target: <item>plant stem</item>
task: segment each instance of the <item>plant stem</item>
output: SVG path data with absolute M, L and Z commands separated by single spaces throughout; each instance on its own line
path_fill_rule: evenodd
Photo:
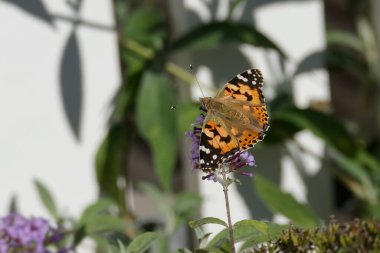
M 228 194 L 228 184 L 223 183 L 223 189 L 225 200 L 227 215 L 229 232 L 230 240 L 231 253 L 235 253 L 235 247 L 233 231 L 233 226 L 232 226 L 230 210 Z M 224 181 L 226 182 L 226 174 L 223 174 Z
M 164 66 L 165 70 L 170 74 L 190 85 L 194 82 L 194 75 L 188 71 L 177 64 L 173 62 L 166 62 Z M 148 60 L 152 60 L 155 56 L 155 51 L 150 48 L 149 48 L 134 40 L 129 39 L 125 39 L 122 45 Z M 213 92 L 216 92 L 213 88 L 209 86 L 203 85 L 204 88 Z

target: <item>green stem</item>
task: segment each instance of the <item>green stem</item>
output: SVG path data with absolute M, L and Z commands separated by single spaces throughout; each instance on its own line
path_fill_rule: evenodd
M 194 80 L 194 76 L 187 71 L 183 68 L 176 64 L 172 62 L 169 62 L 165 64 L 165 70 L 169 73 L 190 85 L 192 84 Z
M 235 247 L 234 237 L 233 230 L 233 226 L 232 226 L 230 210 L 228 194 L 228 185 L 230 184 L 226 184 L 227 180 L 226 175 L 226 173 L 223 173 L 223 181 L 224 179 L 223 189 L 225 200 L 227 215 L 228 224 L 230 241 L 231 253 L 235 253 L 236 252 Z
M 181 80 L 189 84 L 193 84 L 194 78 L 192 74 L 191 74 L 183 68 L 176 64 L 172 62 L 169 62 L 165 64 L 165 70 L 169 73 Z M 129 39 L 125 39 L 124 44 L 125 47 L 129 49 L 138 54 L 146 59 L 150 60 L 154 58 L 155 54 L 154 50 L 151 49 L 145 46 L 134 40 Z
M 173 62 L 167 62 L 164 67 L 167 72 L 172 75 L 190 85 L 194 84 L 194 75 L 177 64 Z M 148 60 L 152 60 L 155 56 L 155 51 L 145 46 L 134 40 L 129 39 L 125 39 L 123 45 L 127 48 L 138 54 Z M 212 88 L 208 86 L 203 86 L 207 90 L 214 92 L 213 88 Z
M 141 44 L 134 40 L 129 39 L 125 39 L 124 44 L 125 47 L 128 48 L 138 54 L 147 59 L 153 59 L 154 55 L 155 57 L 155 52 L 151 49 Z

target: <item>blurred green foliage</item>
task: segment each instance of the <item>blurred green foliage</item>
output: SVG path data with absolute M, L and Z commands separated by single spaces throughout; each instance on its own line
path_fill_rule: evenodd
M 229 252 L 230 246 L 227 224 L 222 220 L 212 217 L 208 217 L 189 222 L 189 227 L 194 230 L 197 240 L 197 245 L 193 251 L 186 248 L 182 248 L 172 251 L 168 248 L 169 238 L 175 230 L 192 216 L 200 200 L 195 194 L 183 193 L 170 203 L 165 198 L 165 193 L 148 184 L 142 185 L 143 190 L 156 202 L 157 208 L 169 219 L 164 222 L 166 227 L 162 232 L 142 232 L 132 236 L 134 240 L 130 240 L 126 235 L 132 224 L 128 224 L 115 213 L 115 205 L 111 200 L 101 199 L 85 208 L 79 218 L 75 219 L 64 215 L 55 201 L 53 195 L 45 184 L 39 181 L 35 181 L 35 186 L 41 201 L 54 220 L 64 232 L 65 244 L 74 249 L 86 238 L 90 238 L 96 242 L 99 252 L 124 253 L 142 253 L 153 248 L 159 252 L 194 253 L 202 253 L 211 252 L 216 253 Z M 304 228 L 292 225 L 280 225 L 268 222 L 253 220 L 242 220 L 235 223 L 233 227 L 236 242 L 241 242 L 238 252 L 275 252 L 279 251 L 294 252 L 305 252 L 309 250 L 316 250 L 316 252 L 370 252 L 377 252 L 380 247 L 380 224 L 378 220 L 371 220 L 367 221 L 356 219 L 355 221 L 343 224 L 338 224 L 335 219 L 331 218 L 329 224 L 310 228 Z M 201 227 L 207 224 L 216 224 L 225 228 L 210 239 L 210 233 L 205 233 Z
M 118 250 L 116 246 L 117 241 L 121 241 L 125 244 L 129 244 L 131 236 L 130 229 L 131 224 L 128 224 L 124 219 L 119 216 L 115 203 L 106 199 L 101 199 L 96 202 L 89 205 L 84 209 L 79 218 L 70 217 L 61 210 L 53 195 L 45 184 L 36 180 L 35 185 L 38 195 L 44 207 L 54 221 L 65 233 L 64 235 L 66 244 L 71 246 L 74 250 L 85 238 L 92 238 L 97 244 L 99 249 L 103 252 L 108 252 L 112 249 Z M 12 212 L 18 212 L 18 210 L 13 208 Z
M 228 17 L 224 20 L 214 20 L 194 27 L 178 36 L 173 35 L 173 27 L 177 24 L 170 18 L 169 1 L 133 0 L 114 0 L 114 10 L 119 47 L 122 82 L 113 102 L 113 110 L 109 122 L 109 130 L 98 150 L 96 158 L 96 173 L 100 196 L 98 201 L 89 205 L 78 218 L 66 217 L 48 189 L 41 181 L 35 181 L 35 187 L 42 203 L 56 223 L 69 232 L 66 239 L 74 248 L 86 238 L 92 238 L 97 244 L 99 252 L 143 252 L 153 247 L 159 252 L 170 252 L 171 238 L 195 215 L 201 200 L 197 194 L 185 191 L 177 193 L 174 189 L 174 173 L 184 168 L 177 168 L 181 139 L 199 113 L 198 105 L 178 93 L 193 82 L 193 75 L 174 61 L 182 53 L 207 52 L 229 45 L 233 47 L 243 44 L 277 53 L 274 64 L 280 68 L 282 78 L 276 88 L 274 97 L 268 102 L 271 118 L 271 127 L 263 143 L 269 147 L 279 145 L 286 148 L 285 142 L 296 142 L 293 136 L 303 130 L 307 129 L 326 143 L 325 157 L 313 155 L 323 162 L 323 168 L 327 170 L 347 188 L 356 200 L 355 214 L 363 218 L 372 217 L 380 218 L 380 133 L 367 133 L 368 126 L 372 124 L 374 129 L 380 129 L 380 37 L 375 27 L 371 1 L 343 0 L 347 14 L 355 29 L 335 29 L 326 31 L 327 48 L 321 51 L 314 52 L 304 58 L 291 74 L 285 71 L 287 56 L 281 48 L 253 25 L 231 18 L 233 12 L 244 0 L 231 1 Z M 284 232 L 285 227 L 274 223 L 252 220 L 237 221 L 234 226 L 236 241 L 242 243 L 241 252 L 259 252 L 276 251 L 303 252 L 314 249 L 326 252 L 379 251 L 379 221 L 358 221 L 339 226 L 334 220 L 322 228 L 310 229 L 318 226 L 320 219 L 309 205 L 298 201 L 269 180 L 256 173 L 253 179 L 253 185 L 260 199 L 272 213 L 281 214 L 298 227 L 291 226 Z M 360 92 L 358 102 L 352 107 L 359 112 L 356 120 L 339 120 L 335 114 L 314 106 L 304 109 L 296 108 L 292 88 L 293 81 L 302 74 L 322 68 L 328 70 L 330 74 L 347 74 Z M 138 223 L 126 200 L 129 188 L 131 171 L 141 169 L 129 162 L 132 145 L 137 142 L 145 143 L 150 149 L 147 159 L 152 159 L 158 185 L 140 184 L 140 190 L 151 198 L 163 219 L 153 232 Z M 63 101 L 66 115 L 75 136 L 79 138 L 82 93 L 80 69 L 72 68 L 80 65 L 79 50 L 76 33 L 74 28 L 65 47 L 61 70 L 61 88 L 70 85 L 77 91 L 74 106 L 79 110 L 69 110 L 74 104 L 62 88 Z M 228 252 L 230 245 L 226 223 L 218 218 L 207 217 L 188 223 L 195 233 L 198 244 L 194 252 Z M 202 227 L 208 224 L 220 225 L 224 228 L 210 240 L 211 234 L 203 232 Z M 43 15 L 38 18 L 51 23 L 52 19 L 38 0 L 34 5 Z M 74 13 L 78 13 L 82 1 L 69 2 Z M 14 196 L 9 207 L 10 212 L 17 212 L 17 204 Z M 26 7 L 29 13 L 37 17 L 30 6 L 25 6 L 19 1 L 14 4 Z M 192 250 L 184 248 L 174 251 L 188 253 Z M 175 112 L 171 109 L 172 105 L 178 105 Z M 303 153 L 311 153 L 300 148 Z
M 247 252 L 292 252 L 296 253 L 300 252 L 378 252 L 380 249 L 380 240 L 379 236 L 380 232 L 380 224 L 378 220 L 362 221 L 358 219 L 352 222 L 342 224 L 338 224 L 333 218 L 329 223 L 318 228 L 310 229 L 304 229 L 297 227 L 291 226 L 281 234 L 277 240 L 272 240 L 265 244 L 259 245 Z
M 150 233 L 141 235 L 142 245 L 148 245 L 146 241 L 159 240 L 161 252 L 166 252 L 170 235 L 174 233 L 178 227 L 170 222 L 182 224 L 191 217 L 179 210 L 184 203 L 190 203 L 192 212 L 198 202 L 194 196 L 177 195 L 173 193 L 173 177 L 176 167 L 180 140 L 186 130 L 199 112 L 196 104 L 179 98 L 177 89 L 186 89 L 173 84 L 192 84 L 193 76 L 173 61 L 174 55 L 180 52 L 187 53 L 218 48 L 224 45 L 238 45 L 242 43 L 276 52 L 278 56 L 277 60 L 282 72 L 283 79 L 268 107 L 271 115 L 271 128 L 264 142 L 265 145 L 282 145 L 287 141 L 297 142 L 293 138 L 296 133 L 306 129 L 326 142 L 326 157 L 316 157 L 323 162 L 323 167 L 332 173 L 359 201 L 360 215 L 380 217 L 379 191 L 380 179 L 379 143 L 377 139 L 364 139 L 360 130 L 361 122 L 352 122 L 358 125 L 358 131 L 353 131 L 347 127 L 348 123 L 338 119 L 331 113 L 316 107 L 300 109 L 295 106 L 292 90 L 292 83 L 299 75 L 325 67 L 330 72 L 349 72 L 359 79 L 358 85 L 373 92 L 378 100 L 380 92 L 379 54 L 375 31 L 370 21 L 369 12 L 361 8 L 351 16 L 357 25 L 355 32 L 349 32 L 337 30 L 327 32 L 327 49 L 312 53 L 299 63 L 294 72 L 289 74 L 284 69 L 287 57 L 281 47 L 265 36 L 265 32 L 258 30 L 252 25 L 230 19 L 202 24 L 175 38 L 172 34 L 173 22 L 169 19 L 168 8 L 163 1 L 130 1 L 114 0 L 120 55 L 120 63 L 123 81 L 114 99 L 113 112 L 109 123 L 109 131 L 97 153 L 96 166 L 97 177 L 101 195 L 110 198 L 117 205 L 120 217 L 126 220 L 128 224 L 134 224 L 134 216 L 125 200 L 130 182 L 129 171 L 141 169 L 127 163 L 134 141 L 144 142 L 150 147 L 150 156 L 154 164 L 154 173 L 163 192 L 157 195 L 160 190 L 144 185 L 144 190 L 155 200 L 162 198 L 156 205 L 162 213 L 170 213 L 168 221 L 172 225 L 164 229 L 166 232 L 157 237 Z M 290 195 L 282 192 L 277 186 L 259 175 L 253 179 L 257 193 L 266 206 L 274 213 L 279 213 L 290 219 L 293 223 L 302 227 L 311 227 L 317 225 L 319 219 L 309 205 L 299 203 Z M 268 223 L 261 223 L 257 221 L 242 221 L 237 228 L 243 227 L 256 228 L 255 233 L 262 237 L 256 241 L 268 241 Z M 210 247 L 226 247 L 225 230 L 209 243 L 202 242 L 210 235 L 203 235 L 194 224 L 201 246 Z M 174 196 L 178 203 L 166 205 L 163 196 Z M 223 224 L 211 217 L 201 222 Z M 230 12 L 243 1 L 233 1 Z M 250 236 L 241 231 L 243 240 L 249 241 Z M 379 115 L 374 116 L 374 124 L 380 124 Z M 171 109 L 171 105 L 179 105 L 175 114 Z M 370 143 L 377 143 L 375 148 L 371 147 Z M 133 234 L 140 232 L 137 227 Z M 177 252 L 189 252 L 185 249 Z M 201 252 L 208 252 L 206 248 Z

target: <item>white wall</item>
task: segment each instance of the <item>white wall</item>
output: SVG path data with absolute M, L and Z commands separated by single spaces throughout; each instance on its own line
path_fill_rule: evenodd
M 66 4 L 72 1 L 45 1 L 40 2 L 16 1 L 19 5 L 4 1 L 0 2 L 0 215 L 5 214 L 11 195 L 16 194 L 21 212 L 27 215 L 47 215 L 38 199 L 32 183 L 32 179 L 39 179 L 49 187 L 55 196 L 61 210 L 68 214 L 77 216 L 85 205 L 96 199 L 97 193 L 94 170 L 94 159 L 97 148 L 106 131 L 106 123 L 111 99 L 119 85 L 120 77 L 118 62 L 117 40 L 112 28 L 114 24 L 112 1 L 84 1 L 77 16 L 83 22 L 75 26 L 80 58 L 80 66 L 66 66 L 69 72 L 80 67 L 82 88 L 82 108 L 80 132 L 80 140 L 76 139 L 65 115 L 60 86 L 60 75 L 65 46 L 74 27 L 71 21 L 77 14 Z M 31 14 L 38 12 L 42 14 L 41 6 L 45 8 L 45 15 L 51 15 L 44 20 Z M 69 62 L 75 62 L 75 55 L 71 55 L 65 59 Z M 72 85 L 69 79 L 76 77 L 74 72 L 73 76 L 68 75 L 68 86 Z M 79 94 L 69 94 L 70 100 Z M 50 18 L 52 22 L 44 22 Z

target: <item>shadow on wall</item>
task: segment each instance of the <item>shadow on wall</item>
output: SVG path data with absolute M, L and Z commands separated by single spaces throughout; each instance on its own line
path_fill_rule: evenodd
M 78 44 L 78 40 L 76 32 L 79 23 L 77 18 L 65 19 L 72 22 L 72 30 L 66 42 L 62 55 L 60 63 L 60 83 L 61 99 L 66 118 L 71 130 L 77 141 L 80 141 L 80 133 L 83 102 L 83 92 L 82 73 L 80 52 Z M 50 13 L 45 7 L 43 2 L 39 0 L 30 1 L 20 0 L 6 0 L 5 2 L 16 6 L 26 13 L 50 26 L 54 29 L 54 20 L 56 17 Z M 68 5 L 74 12 L 74 17 L 78 17 L 78 12 L 81 6 L 82 0 L 79 0 L 75 2 L 70 1 L 66 1 Z

